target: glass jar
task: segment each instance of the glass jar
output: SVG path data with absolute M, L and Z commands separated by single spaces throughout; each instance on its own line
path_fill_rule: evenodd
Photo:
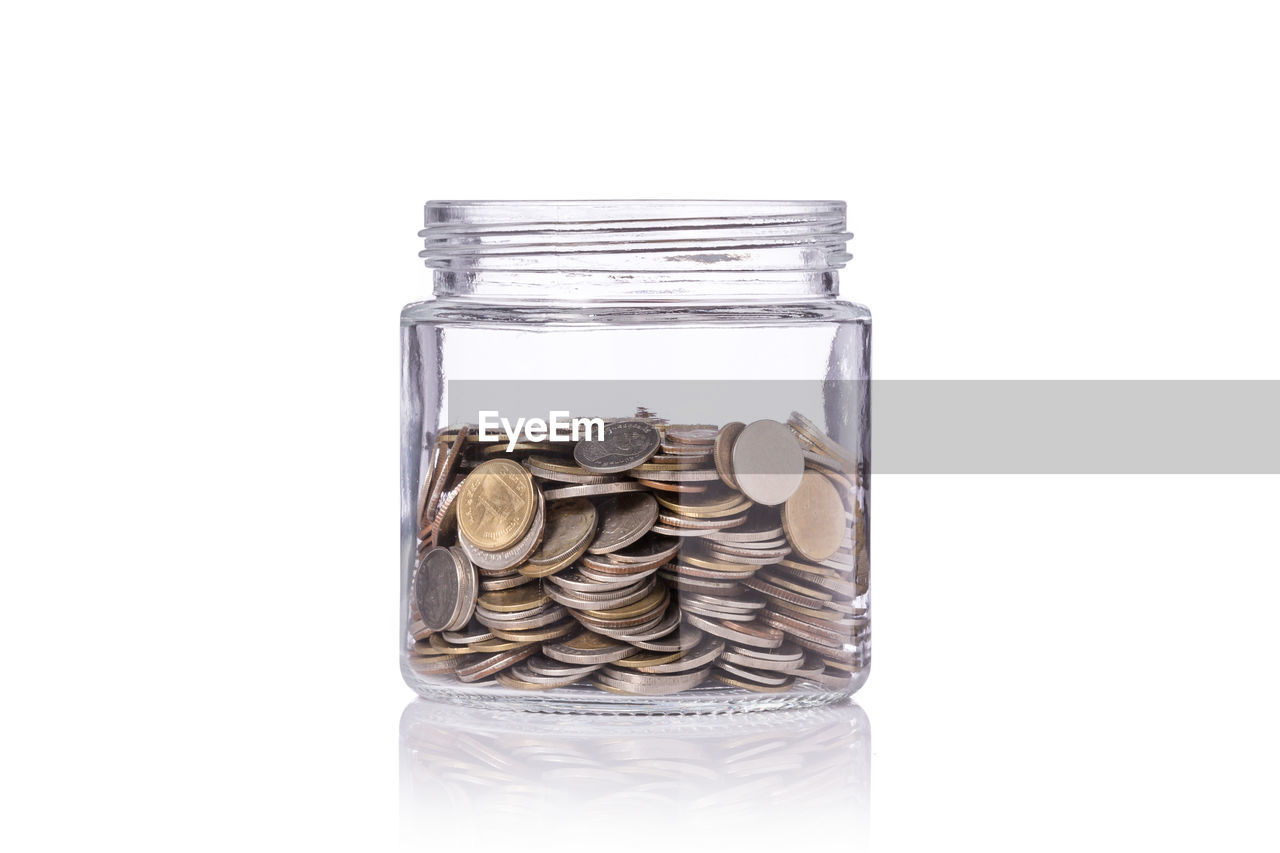
M 869 671 L 869 311 L 838 299 L 838 271 L 847 261 L 844 203 L 827 201 L 460 201 L 427 203 L 424 258 L 434 273 L 434 298 L 403 310 L 401 638 L 403 678 L 424 697 L 475 705 L 554 711 L 649 713 L 719 712 L 819 705 L 848 696 L 864 683 Z

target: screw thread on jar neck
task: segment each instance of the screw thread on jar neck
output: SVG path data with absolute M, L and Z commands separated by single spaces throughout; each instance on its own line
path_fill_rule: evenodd
M 422 256 L 434 273 L 436 296 L 528 299 L 802 299 L 838 294 L 838 271 L 849 259 L 843 201 L 627 201 L 435 201 L 427 203 Z

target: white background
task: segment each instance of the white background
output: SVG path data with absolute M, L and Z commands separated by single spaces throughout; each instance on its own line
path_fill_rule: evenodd
M 846 198 L 856 242 L 843 291 L 875 311 L 878 378 L 1280 378 L 1278 25 L 1274 4 L 1237 2 L 899 3 L 228 3 L 12 3 L 0 18 L 3 433 L 0 637 L 5 693 L 0 741 L 0 843 L 7 849 L 388 849 L 398 841 L 397 725 L 410 696 L 396 670 L 398 308 L 429 293 L 415 234 L 425 198 L 721 197 Z M 871 719 L 870 836 L 874 849 L 1275 848 L 1278 483 L 1272 478 L 878 477 L 875 488 L 875 672 L 859 699 Z M 526 839 L 485 838 L 475 849 L 562 847 L 553 818 Z M 683 846 L 645 815 L 623 834 L 669 851 Z M 722 824 L 726 850 L 751 846 L 751 816 Z M 847 848 L 836 816 L 830 843 Z

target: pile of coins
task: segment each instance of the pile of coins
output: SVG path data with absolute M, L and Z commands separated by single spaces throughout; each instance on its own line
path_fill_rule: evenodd
M 575 443 L 479 440 L 468 425 L 439 434 L 418 499 L 419 546 L 409 591 L 408 664 L 414 673 L 531 690 L 587 685 L 617 693 L 657 697 L 714 685 L 759 692 L 786 692 L 799 680 L 830 689 L 846 688 L 866 663 L 869 633 L 866 605 L 868 570 L 864 492 L 856 459 L 806 417 L 794 412 L 786 424 L 771 420 L 713 426 L 668 424 L 649 416 L 606 421 L 602 435 Z

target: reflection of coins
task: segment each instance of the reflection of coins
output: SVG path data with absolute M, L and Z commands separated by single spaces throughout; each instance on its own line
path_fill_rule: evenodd
M 772 506 L 780 504 L 787 500 L 798 487 L 805 468 L 802 450 L 793 432 L 782 424 L 768 419 L 755 422 L 745 427 L 734 443 L 731 456 L 734 478 L 743 494 L 757 503 Z
M 458 521 L 462 534 L 481 550 L 497 551 L 511 547 L 524 536 L 532 523 L 537 507 L 534 484 L 530 475 L 520 463 L 507 459 L 492 459 L 477 466 L 466 478 L 458 498 Z
M 628 470 L 646 461 L 656 453 L 661 441 L 658 430 L 651 424 L 642 420 L 633 419 L 611 422 L 604 427 L 602 440 L 582 440 L 574 447 L 574 460 L 584 468 L 597 473 L 615 473 Z
M 781 514 L 783 528 L 792 547 L 804 558 L 814 562 L 828 559 L 838 550 L 848 531 L 846 523 L 844 505 L 837 490 L 825 476 L 813 471 L 806 471 L 796 492 L 785 502 Z

